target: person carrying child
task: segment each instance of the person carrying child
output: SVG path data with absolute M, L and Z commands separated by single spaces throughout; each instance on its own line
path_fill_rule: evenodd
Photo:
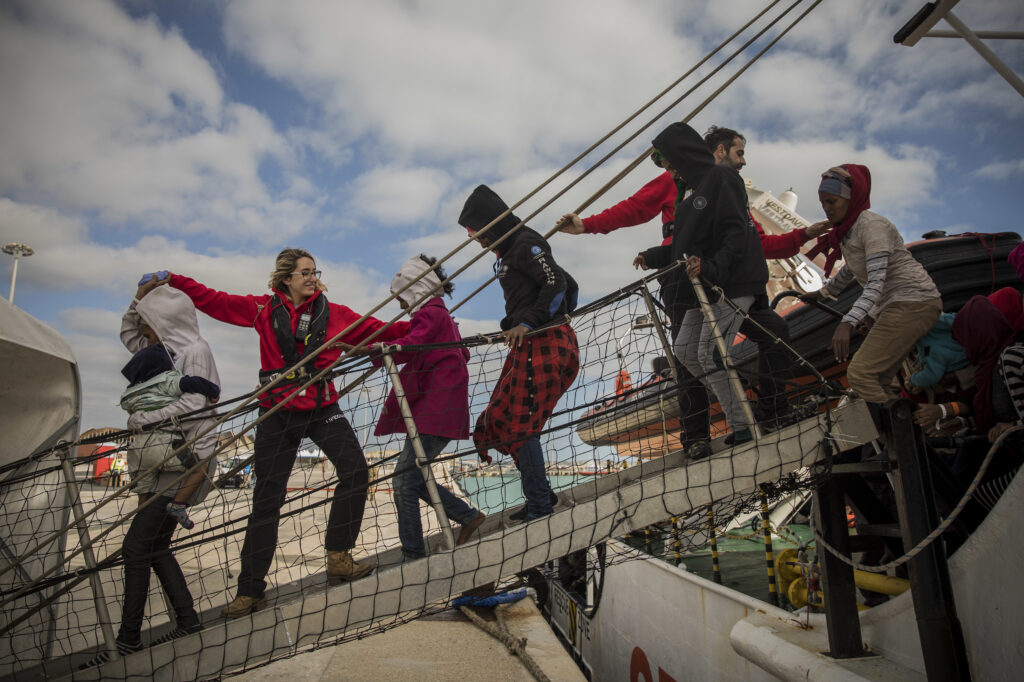
M 394 361 L 402 366 L 399 376 L 427 461 L 433 461 L 450 441 L 469 438 L 468 375 L 467 365 L 470 355 L 466 347 L 453 345 L 461 342 L 461 335 L 444 302 L 442 294 L 450 295 L 454 288 L 440 268 L 430 271 L 437 259 L 421 255 L 406 260 L 392 281 L 390 289 L 393 294 L 405 289 L 397 298 L 401 308 L 410 312 L 410 327 L 407 334 L 388 343 L 400 347 L 447 343 L 447 347 L 409 350 L 402 348 L 390 352 Z M 414 559 L 426 556 L 419 501 L 430 503 L 424 478 L 417 464 L 412 438 L 407 437 L 395 468 L 394 499 L 398 517 L 398 529 L 404 557 Z M 437 486 L 438 495 L 448 518 L 462 525 L 455 544 L 464 545 L 485 520 L 485 515 L 442 486 Z M 385 402 L 382 414 L 374 432 L 377 436 L 408 432 L 393 388 Z M 374 364 L 381 365 L 380 357 L 375 354 Z M 424 276 L 410 285 L 420 275 Z
M 205 408 L 217 400 L 220 381 L 210 346 L 200 335 L 195 307 L 185 294 L 165 287 L 157 289 L 157 276 L 144 276 L 131 306 L 122 318 L 121 341 L 134 356 L 121 371 L 132 384 L 122 396 L 122 405 L 130 414 L 127 427 L 136 432 L 127 453 L 134 490 L 143 506 L 133 517 L 121 547 L 124 561 L 124 595 L 121 624 L 115 643 L 121 657 L 142 649 L 141 630 L 149 589 L 151 569 L 157 576 L 174 609 L 176 628 L 150 643 L 159 644 L 203 629 L 184 575 L 169 546 L 178 523 L 190 529 L 193 525 L 185 510 L 187 505 L 201 503 L 211 488 L 215 462 L 216 432 L 211 429 L 213 418 L 205 417 L 177 422 L 176 417 Z M 81 666 L 82 670 L 110 661 L 110 652 L 103 652 Z M 142 431 L 143 427 L 171 420 L 174 427 Z M 182 483 L 181 473 L 195 467 Z

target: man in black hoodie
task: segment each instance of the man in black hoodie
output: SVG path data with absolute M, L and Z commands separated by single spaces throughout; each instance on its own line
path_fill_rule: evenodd
M 677 260 L 686 260 L 686 272 L 689 277 L 698 277 L 721 288 L 729 299 L 745 313 L 757 297 L 764 295 L 769 273 L 759 237 L 748 211 L 745 187 L 737 171 L 727 165 L 717 165 L 706 143 L 696 131 L 684 123 L 676 123 L 664 130 L 654 139 L 654 147 L 665 159 L 667 169 L 693 190 L 676 206 L 673 240 L 670 245 L 655 247 L 638 254 L 634 262 L 638 268 L 659 268 Z M 739 444 L 752 439 L 752 424 L 748 424 L 742 408 L 743 397 L 734 394 L 725 371 L 716 366 L 714 336 L 698 305 L 693 288 L 681 283 L 673 293 L 676 306 L 689 306 L 674 344 L 674 353 L 694 376 L 704 375 L 704 382 L 716 395 L 733 432 L 727 442 Z M 714 317 L 727 346 L 730 346 L 744 318 L 724 301 L 715 301 L 709 289 Z M 710 443 L 687 427 L 687 453 L 693 460 L 710 454 Z
M 579 369 L 578 346 L 574 332 L 567 322 L 534 331 L 575 309 L 578 287 L 573 278 L 554 262 L 549 244 L 540 234 L 521 223 L 497 194 L 485 185 L 479 185 L 465 203 L 459 222 L 484 248 L 493 250 L 498 255 L 494 268 L 505 298 L 505 316 L 501 321 L 502 335 L 511 349 L 488 406 L 478 419 L 473 435 L 473 440 L 482 459 L 490 461 L 487 450 L 493 448 L 513 458 L 521 474 L 527 520 L 552 513 L 552 492 L 547 479 L 539 435 L 559 398 L 569 389 Z

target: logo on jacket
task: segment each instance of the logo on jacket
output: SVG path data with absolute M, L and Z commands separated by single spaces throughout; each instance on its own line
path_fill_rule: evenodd
M 707 199 L 702 196 L 694 196 L 692 203 L 695 209 L 700 210 L 704 209 L 707 205 Z
M 530 248 L 530 251 L 533 256 L 537 256 L 539 255 L 543 252 L 542 248 L 536 245 L 535 245 Z

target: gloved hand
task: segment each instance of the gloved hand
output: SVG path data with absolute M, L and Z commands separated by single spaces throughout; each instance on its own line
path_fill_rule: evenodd
M 213 402 L 217 402 L 220 394 L 220 387 L 212 382 L 200 376 L 186 375 L 179 380 L 179 388 L 184 393 L 198 393 L 204 395 Z
M 166 279 L 169 275 L 169 270 L 161 270 L 156 272 L 148 273 L 144 274 L 138 283 L 138 286 L 142 286 L 145 284 L 150 282 L 155 275 L 157 280 L 162 280 Z

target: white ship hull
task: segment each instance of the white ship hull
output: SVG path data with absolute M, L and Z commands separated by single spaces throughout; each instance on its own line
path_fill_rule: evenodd
M 829 648 L 824 614 L 799 616 L 656 559 L 635 559 L 637 552 L 622 543 L 609 543 L 603 598 L 592 620 L 559 598 L 552 599 L 553 622 L 576 646 L 584 665 L 592 670 L 592 680 L 642 680 L 661 682 L 691 680 L 926 680 L 911 591 L 860 614 L 862 636 L 871 655 L 861 659 L 836 660 L 823 653 Z M 1014 588 L 1024 557 L 1024 544 L 1019 524 L 1024 515 L 1024 476 L 1018 476 L 980 527 L 948 562 L 973 680 L 1018 680 L 1024 665 L 1024 592 Z

